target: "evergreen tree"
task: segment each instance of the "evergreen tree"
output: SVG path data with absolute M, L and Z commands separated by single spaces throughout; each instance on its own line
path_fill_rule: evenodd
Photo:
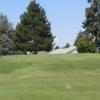
M 88 0 L 88 3 L 92 2 L 92 0 Z
M 60 49 L 60 48 L 61 47 L 57 46 L 56 45 L 55 50 Z
M 15 49 L 18 50 L 19 50 L 25 53 L 26 51 L 30 51 L 32 52 L 33 50 L 36 55 L 38 51 L 50 51 L 52 49 L 54 37 L 53 37 L 51 32 L 50 23 L 47 18 L 46 15 L 46 14 L 43 8 L 34 0 L 32 0 L 29 5 L 26 12 L 25 11 L 23 15 L 21 15 L 20 19 L 21 17 L 21 21 L 16 27 L 16 33 L 14 41 L 15 43 Z
M 63 46 L 63 50 L 65 48 L 68 48 L 72 46 L 68 43 L 66 43 L 64 47 Z
M 12 45 L 13 45 L 12 37 L 13 29 L 11 23 L 8 22 L 8 20 L 6 16 L 2 14 L 0 14 L 0 55 L 9 54 L 12 49 L 13 49 Z
M 89 34 L 94 41 L 95 39 L 95 43 L 97 47 L 100 47 L 100 0 L 90 0 L 91 4 L 90 3 L 91 6 L 90 7 L 86 9 L 86 19 L 84 23 L 83 22 L 83 26 L 86 32 L 89 33 Z

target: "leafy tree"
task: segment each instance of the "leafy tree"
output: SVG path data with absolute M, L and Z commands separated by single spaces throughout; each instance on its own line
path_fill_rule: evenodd
M 15 43 L 15 49 L 18 50 L 22 51 L 23 52 L 30 51 L 34 51 L 34 52 L 36 55 L 38 51 L 49 51 L 51 50 L 53 45 L 52 45 L 54 38 L 52 35 L 51 30 L 50 23 L 47 18 L 46 14 L 43 8 L 34 0 L 32 0 L 27 8 L 27 11 L 22 15 L 21 15 L 20 19 L 21 17 L 21 21 L 16 27 L 16 33 L 14 41 Z
M 13 42 L 12 39 L 12 35 L 13 31 L 12 24 L 8 22 L 8 20 L 6 16 L 2 14 L 0 14 L 0 54 L 10 54 L 8 53 L 12 50 L 12 46 Z

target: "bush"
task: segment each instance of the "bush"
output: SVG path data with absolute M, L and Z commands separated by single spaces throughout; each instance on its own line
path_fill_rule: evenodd
M 76 41 L 76 46 L 79 53 L 95 53 L 96 51 L 96 46 L 95 42 L 92 41 L 88 36 L 84 35 L 79 37 L 78 37 Z

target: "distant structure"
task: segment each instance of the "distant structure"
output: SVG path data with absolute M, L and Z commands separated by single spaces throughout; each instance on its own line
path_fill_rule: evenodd
M 61 49 L 52 50 L 50 53 L 51 54 L 66 54 L 70 53 L 77 54 L 78 52 L 76 47 L 74 46 L 72 47 Z

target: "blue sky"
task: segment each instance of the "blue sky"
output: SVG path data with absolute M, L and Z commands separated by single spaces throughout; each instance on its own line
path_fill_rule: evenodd
M 89 6 L 87 2 L 85 1 L 87 0 L 38 0 L 36 1 L 40 3 L 40 4 L 45 10 L 48 18 L 51 23 L 52 32 L 55 37 L 56 35 L 56 40 L 55 40 L 57 44 L 58 45 L 62 46 L 66 44 L 64 43 L 70 42 L 68 43 L 73 44 L 77 35 L 77 34 L 81 29 L 82 31 L 82 22 L 84 21 L 85 17 L 85 8 Z M 18 22 L 20 22 L 20 16 L 25 10 L 26 12 L 26 7 L 27 7 L 31 0 L 0 0 L 0 13 L 2 13 L 6 15 L 7 15 L 8 18 L 11 23 L 13 23 L 14 27 L 15 27 Z

